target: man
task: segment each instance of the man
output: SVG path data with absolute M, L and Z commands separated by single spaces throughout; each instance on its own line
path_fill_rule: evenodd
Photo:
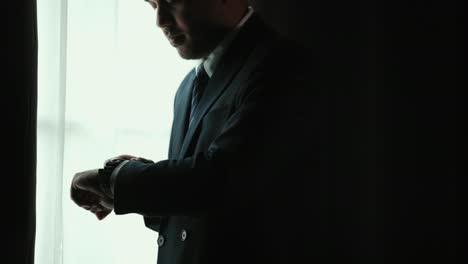
M 156 162 L 129 155 L 121 155 L 106 162 L 104 168 L 77 173 L 72 181 L 71 196 L 75 203 L 94 214 L 101 220 L 114 210 L 116 214 L 137 213 L 144 216 L 146 226 L 158 232 L 158 264 L 196 263 L 283 263 L 304 254 L 304 233 L 297 231 L 304 226 L 305 176 L 314 166 L 317 150 L 310 151 L 314 137 L 307 123 L 316 107 L 314 100 L 306 94 L 304 68 L 297 58 L 307 54 L 272 31 L 248 5 L 247 0 L 146 0 L 157 11 L 157 24 L 183 59 L 202 59 L 202 63 L 189 73 L 182 82 L 175 97 L 173 122 L 168 160 Z

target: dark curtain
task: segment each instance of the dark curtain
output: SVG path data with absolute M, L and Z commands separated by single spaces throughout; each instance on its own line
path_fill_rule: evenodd
M 6 222 L 1 228 L 8 233 L 4 241 L 7 245 L 6 255 L 1 256 L 1 263 L 28 264 L 34 264 L 35 224 L 36 165 L 36 124 L 37 102 L 37 38 L 36 15 L 36 0 L 23 1 L 10 1 L 2 6 L 3 14 L 7 13 L 6 31 L 7 35 L 7 47 L 2 50 L 5 78 L 3 78 L 1 103 L 2 107 L 2 154 L 3 158 L 2 193 L 2 220 Z
M 328 237 L 318 243 L 328 243 L 329 257 L 317 263 L 339 263 L 332 260 L 361 263 L 422 263 L 426 261 L 438 261 L 442 263 L 455 263 L 457 254 L 464 251 L 455 239 L 463 233 L 457 226 L 457 178 L 463 175 L 463 165 L 466 161 L 463 126 L 465 120 L 461 78 L 457 73 L 457 63 L 462 61 L 463 48 L 462 26 L 463 8 L 452 1 L 345 1 L 257 0 L 252 3 L 272 25 L 285 35 L 309 47 L 316 56 L 320 72 L 310 74 L 311 78 L 320 78 L 321 87 L 309 87 L 321 90 L 325 102 L 321 111 L 324 115 L 322 143 L 326 146 L 326 156 L 322 161 L 323 178 L 320 196 L 325 202 L 320 217 L 327 218 Z M 314 252 L 314 225 L 297 231 L 310 234 L 308 250 Z M 290 232 L 295 223 L 292 219 L 285 232 Z M 315 215 L 319 211 L 311 207 L 310 213 Z M 317 221 L 311 218 L 311 225 Z

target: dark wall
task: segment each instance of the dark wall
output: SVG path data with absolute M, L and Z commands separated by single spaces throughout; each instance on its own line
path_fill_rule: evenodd
M 311 78 L 318 78 L 321 85 L 310 89 L 320 89 L 327 103 L 321 110 L 328 121 L 322 125 L 325 132 L 322 139 L 327 145 L 327 174 L 326 191 L 329 222 L 336 240 L 333 244 L 345 254 L 361 261 L 398 263 L 409 261 L 420 263 L 424 260 L 436 260 L 453 263 L 462 246 L 455 241 L 460 230 L 456 222 L 456 179 L 462 172 L 461 154 L 464 144 L 462 137 L 464 99 L 461 95 L 461 77 L 456 74 L 457 62 L 461 62 L 463 42 L 460 25 L 463 15 L 460 6 L 446 1 L 342 1 L 257 0 L 252 4 L 278 31 L 310 48 L 318 60 L 309 63 L 319 65 L 319 72 L 311 72 Z

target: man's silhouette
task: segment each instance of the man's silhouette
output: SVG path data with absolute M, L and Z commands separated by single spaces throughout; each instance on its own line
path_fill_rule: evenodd
M 157 13 L 157 24 L 183 59 L 202 59 L 202 63 L 189 72 L 178 89 L 174 104 L 174 115 L 168 159 L 156 162 L 131 155 L 122 155 L 108 160 L 104 168 L 77 173 L 72 181 L 71 196 L 75 203 L 102 219 L 113 210 L 118 214 L 137 213 L 144 216 L 146 226 L 158 232 L 158 264 L 193 263 L 286 263 L 305 256 L 307 235 L 306 204 L 306 179 L 317 167 L 319 149 L 318 140 L 319 130 L 312 128 L 318 124 L 318 91 L 313 89 L 309 79 L 316 73 L 305 69 L 303 62 L 312 55 L 277 34 L 248 6 L 248 0 L 148 0 Z

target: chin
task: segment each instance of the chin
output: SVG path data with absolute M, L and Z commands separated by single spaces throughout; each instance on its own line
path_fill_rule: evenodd
M 186 50 L 179 48 L 177 48 L 178 53 L 181 58 L 189 60 L 190 59 L 196 59 L 191 53 L 186 51 Z
M 210 52 L 211 51 L 204 51 L 196 48 L 188 43 L 185 43 L 176 47 L 178 53 L 181 58 L 189 60 L 194 59 L 200 59 L 208 56 Z
M 177 48 L 178 53 L 181 58 L 189 60 L 194 59 L 199 59 L 203 57 L 203 56 L 197 54 L 190 50 L 185 49 L 181 48 Z

